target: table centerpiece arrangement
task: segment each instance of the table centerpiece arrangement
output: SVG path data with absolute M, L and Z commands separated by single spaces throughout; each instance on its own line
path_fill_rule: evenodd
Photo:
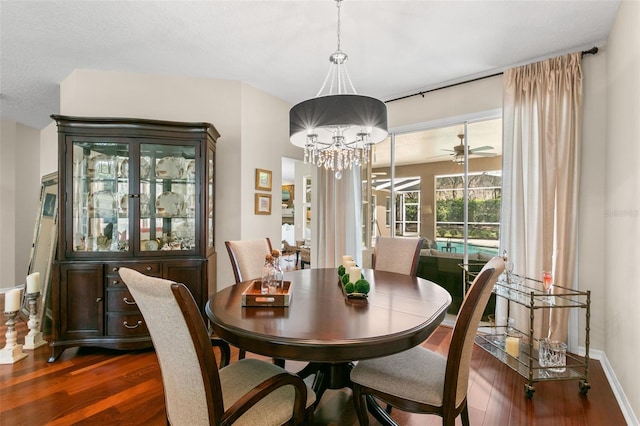
M 370 283 L 365 279 L 361 269 L 353 260 L 352 256 L 344 255 L 342 265 L 338 266 L 339 284 L 341 285 L 344 292 L 348 298 L 366 298 L 370 290 Z

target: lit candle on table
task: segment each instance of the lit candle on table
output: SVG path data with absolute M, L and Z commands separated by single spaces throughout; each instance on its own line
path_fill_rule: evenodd
M 346 255 L 342 256 L 342 265 L 345 266 L 347 262 L 353 261 L 353 259 L 351 255 Z
M 5 293 L 5 305 L 4 312 L 17 312 L 20 308 L 20 303 L 21 289 L 13 289 Z
M 27 284 L 27 293 L 36 293 L 40 291 L 40 274 L 39 272 L 35 272 L 27 276 L 26 280 Z
M 349 281 L 353 283 L 354 283 L 360 279 L 361 275 L 361 268 L 359 267 L 353 266 L 349 268 Z
M 345 268 L 347 270 L 352 267 L 356 266 L 356 262 L 351 260 L 344 263 L 343 265 Z

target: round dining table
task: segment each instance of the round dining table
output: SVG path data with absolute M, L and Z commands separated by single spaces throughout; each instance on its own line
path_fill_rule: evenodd
M 285 272 L 284 280 L 290 282 L 290 301 L 287 307 L 242 306 L 242 294 L 254 281 L 247 281 L 225 288 L 212 296 L 206 306 L 206 313 L 217 336 L 238 347 L 254 353 L 275 358 L 309 362 L 299 373 L 303 378 L 315 373 L 313 388 L 319 401 L 325 390 L 350 386 L 349 374 L 353 361 L 390 355 L 409 349 L 424 342 L 443 320 L 451 301 L 451 295 L 436 283 L 417 277 L 381 271 L 363 270 L 363 275 L 370 284 L 370 290 L 366 298 L 349 298 L 340 283 L 336 268 L 313 268 Z

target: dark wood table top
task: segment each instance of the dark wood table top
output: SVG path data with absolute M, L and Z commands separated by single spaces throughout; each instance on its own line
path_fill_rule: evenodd
M 363 270 L 365 277 L 372 286 L 367 299 L 346 299 L 338 282 L 337 269 L 303 269 L 285 273 L 285 279 L 292 282 L 292 299 L 289 307 L 242 307 L 241 294 L 252 281 L 247 281 L 224 289 L 212 296 L 205 307 L 217 335 L 235 346 L 263 355 L 276 358 L 307 361 L 336 363 L 383 356 L 403 351 L 422 343 L 443 320 L 451 300 L 449 293 L 437 284 L 420 278 L 380 271 Z

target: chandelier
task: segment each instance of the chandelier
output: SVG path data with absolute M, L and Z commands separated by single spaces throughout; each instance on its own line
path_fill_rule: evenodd
M 323 83 L 315 98 L 309 99 L 294 106 L 290 111 L 290 140 L 292 144 L 304 148 L 304 162 L 333 171 L 336 179 L 340 179 L 343 171 L 367 162 L 372 145 L 380 142 L 387 137 L 387 114 L 386 105 L 378 99 L 357 94 L 349 75 L 346 65 L 348 57 L 340 48 L 340 12 L 341 0 L 336 0 L 337 12 L 337 50 L 329 56 L 330 67 Z

